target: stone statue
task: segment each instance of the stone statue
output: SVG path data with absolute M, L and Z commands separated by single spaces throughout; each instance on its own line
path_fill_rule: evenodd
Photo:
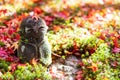
M 27 18 L 23 19 L 22 23 L 21 21 L 20 29 L 19 33 L 21 37 L 18 48 L 18 56 L 22 62 L 28 62 L 34 58 L 37 59 L 39 59 L 41 63 L 47 66 L 51 64 L 52 63 L 51 54 L 51 47 L 46 36 L 46 33 L 48 28 L 44 20 L 39 17 L 35 16 L 31 17 L 33 16 L 28 16 Z

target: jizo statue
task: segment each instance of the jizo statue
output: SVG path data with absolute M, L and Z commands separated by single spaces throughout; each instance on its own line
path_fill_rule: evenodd
M 47 26 L 44 20 L 39 17 L 34 16 L 32 17 L 33 16 L 28 16 L 28 17 L 22 20 L 20 28 L 20 33 L 19 33 L 21 37 L 18 49 L 18 56 L 22 62 L 28 62 L 34 58 L 37 59 L 39 59 L 41 63 L 42 63 L 47 66 L 51 64 L 52 61 L 51 56 L 51 48 L 46 35 L 48 27 Z

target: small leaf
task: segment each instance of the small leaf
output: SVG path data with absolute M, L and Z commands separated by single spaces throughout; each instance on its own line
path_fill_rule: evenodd
M 108 78 L 104 76 L 103 79 L 104 80 L 110 80 Z
M 12 63 L 10 66 L 10 69 L 13 73 L 16 69 L 17 65 L 16 63 Z
M 7 54 L 7 52 L 3 50 L 0 49 L 0 57 L 4 58 L 3 57 L 5 58 L 8 57 Z
M 17 48 L 18 50 L 18 41 L 17 41 L 13 43 L 11 47 L 12 48 L 14 49 L 14 52 Z
M 57 32 L 61 29 L 60 26 L 58 26 L 54 25 L 53 27 L 53 31 L 56 32 Z
M 113 53 L 119 53 L 120 52 L 120 48 L 114 47 L 112 50 Z
M 38 60 L 34 58 L 29 62 L 33 65 L 37 65 L 37 62 Z
M 93 72 L 95 72 L 99 69 L 98 68 L 97 64 L 96 64 L 92 62 L 92 65 L 89 67 L 88 68 L 92 69 Z

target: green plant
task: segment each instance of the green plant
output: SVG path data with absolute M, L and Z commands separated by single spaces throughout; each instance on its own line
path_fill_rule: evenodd
M 102 61 L 103 62 L 109 58 L 110 58 L 110 53 L 111 55 L 110 50 L 107 45 L 108 44 L 103 43 L 101 44 L 100 44 L 95 52 L 96 53 L 94 53 L 89 57 L 94 61 L 92 62 Z
M 0 41 L 0 47 L 5 46 L 5 44 L 4 43 Z
M 9 70 L 9 68 L 8 68 L 10 64 L 11 63 L 4 61 L 6 60 L 0 60 L 0 71 L 4 73 L 5 72 Z
M 26 64 L 26 66 L 22 66 L 18 65 L 16 70 L 13 72 L 11 72 L 9 71 L 4 74 L 2 74 L 1 78 L 4 80 L 8 80 L 8 79 L 12 80 L 16 79 L 14 80 L 33 80 L 37 79 L 46 80 L 51 80 L 51 76 L 47 73 L 47 69 L 40 64 L 35 65 L 33 66 L 29 64 Z
M 6 72 L 5 74 L 1 76 L 1 79 L 4 80 L 14 80 L 14 77 L 11 72 Z
M 89 57 L 87 59 L 83 58 L 82 60 L 84 64 L 84 66 L 82 66 L 82 68 L 84 72 L 83 75 L 84 73 L 84 77 L 86 80 L 91 79 L 89 80 L 93 79 L 98 80 L 104 79 L 102 80 L 119 80 L 119 68 L 120 70 L 119 65 L 120 65 L 119 63 L 119 59 L 118 61 L 119 57 L 119 54 L 114 55 L 114 54 L 111 53 L 109 48 L 107 44 L 105 43 L 101 43 L 103 44 L 100 44 L 95 52 L 96 53 L 94 53 Z

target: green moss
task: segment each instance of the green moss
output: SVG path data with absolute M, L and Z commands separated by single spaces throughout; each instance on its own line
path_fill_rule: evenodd
M 6 45 L 4 43 L 0 41 L 0 47 L 2 47 Z
M 4 72 L 8 71 L 9 67 L 8 69 L 10 63 L 3 60 L 0 60 L 0 71 L 4 73 Z
M 13 79 L 18 80 L 33 80 L 37 79 L 46 80 L 51 80 L 51 76 L 47 73 L 47 68 L 44 67 L 40 64 L 32 66 L 33 65 L 28 64 L 25 66 L 17 66 L 17 68 L 13 73 L 9 72 L 9 71 L 4 74 L 2 74 L 1 78 L 4 80 L 9 80 L 7 79 L 11 80 L 15 80 Z

